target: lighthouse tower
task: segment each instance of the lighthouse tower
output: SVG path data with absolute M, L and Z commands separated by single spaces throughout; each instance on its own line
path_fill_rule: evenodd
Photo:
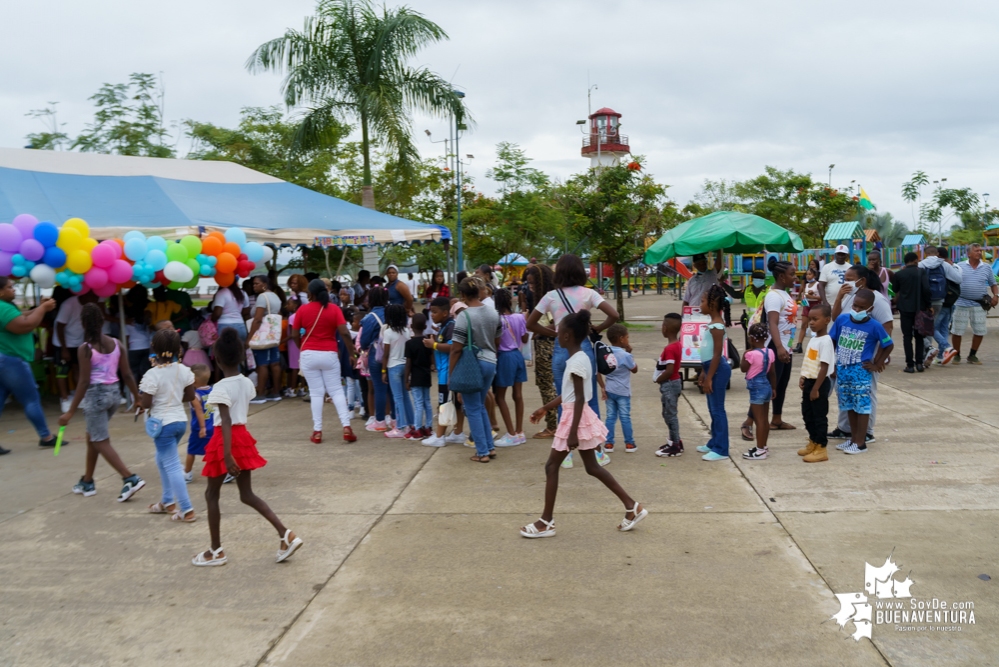
M 622 158 L 630 154 L 630 149 L 627 136 L 620 134 L 620 122 L 621 114 L 605 106 L 589 116 L 589 133 L 583 137 L 581 155 L 590 158 L 591 167 L 618 165 Z

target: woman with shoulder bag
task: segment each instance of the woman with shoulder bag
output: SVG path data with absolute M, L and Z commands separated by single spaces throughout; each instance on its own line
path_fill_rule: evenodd
M 248 333 L 248 345 L 252 350 L 258 373 L 257 395 L 250 403 L 260 404 L 270 401 L 281 401 L 280 382 L 282 374 L 281 358 L 279 349 L 281 334 L 281 310 L 283 305 L 278 295 L 274 293 L 269 276 L 259 274 L 252 279 L 252 285 L 256 296 L 253 319 L 247 323 Z M 267 392 L 269 379 L 272 386 L 271 393 Z

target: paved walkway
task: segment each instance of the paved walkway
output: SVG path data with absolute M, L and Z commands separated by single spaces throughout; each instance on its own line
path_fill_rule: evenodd
M 113 422 L 112 439 L 125 461 L 150 483 L 129 503 L 114 502 L 119 483 L 103 461 L 98 467 L 98 495 L 85 499 L 68 491 L 82 471 L 82 415 L 67 429 L 74 441 L 56 458 L 34 446 L 34 436 L 16 405 L 7 409 L 0 424 L 2 443 L 15 450 L 0 463 L 0 664 L 7 665 L 769 665 L 986 665 L 999 653 L 999 593 L 981 574 L 999 578 L 995 555 L 999 550 L 995 398 L 999 337 L 991 333 L 982 349 L 983 366 L 936 368 L 922 375 L 903 375 L 897 360 L 881 379 L 878 440 L 864 456 L 833 455 L 827 464 L 805 465 L 796 455 L 804 430 L 773 434 L 768 461 L 743 462 L 737 425 L 748 401 L 738 372 L 727 400 L 735 459 L 708 465 L 692 449 L 705 439 L 706 404 L 690 385 L 681 400 L 681 426 L 688 453 L 675 460 L 652 455 L 665 436 L 650 364 L 663 345 L 658 331 L 639 326 L 631 337 L 641 371 L 634 379 L 633 417 L 640 451 L 614 454 L 609 469 L 652 513 L 632 534 L 614 530 L 623 512 L 617 500 L 579 466 L 561 473 L 557 538 L 528 542 L 516 532 L 541 512 L 546 441 L 504 450 L 488 466 L 467 461 L 473 450 L 456 445 L 437 450 L 364 432 L 357 444 L 309 444 L 309 410 L 300 400 L 252 407 L 250 427 L 270 465 L 254 474 L 254 488 L 307 543 L 288 564 L 273 564 L 278 539 L 265 521 L 240 504 L 235 487 L 223 489 L 223 538 L 231 563 L 219 569 L 194 569 L 188 559 L 209 543 L 200 478 L 190 486 L 200 518 L 194 525 L 178 525 L 144 511 L 160 491 L 151 442 L 127 416 Z M 879 567 L 892 551 L 917 600 L 973 601 L 977 622 L 954 632 L 900 632 L 891 623 L 874 626 L 873 641 L 856 641 L 829 618 L 840 609 L 834 594 L 864 590 L 864 561 Z M 670 298 L 647 296 L 628 301 L 630 315 L 650 317 L 678 307 Z M 786 418 L 801 426 L 795 393 L 790 391 Z M 540 402 L 531 386 L 527 405 Z M 338 431 L 330 408 L 329 433 Z

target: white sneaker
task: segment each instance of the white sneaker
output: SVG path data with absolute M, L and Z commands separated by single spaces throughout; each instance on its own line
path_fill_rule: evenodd
M 370 416 L 367 420 L 365 424 L 365 428 L 372 426 L 375 423 L 376 419 L 374 416 Z
M 390 438 L 397 439 L 405 437 L 406 432 L 395 428 L 394 428 L 384 433 L 385 437 Z
M 494 440 L 494 447 L 512 447 L 521 444 L 521 443 L 517 441 L 516 437 L 511 434 L 507 434 L 500 438 Z
M 458 432 L 454 432 L 449 435 L 445 437 L 445 442 L 449 444 L 465 444 L 466 436 L 462 433 Z
M 561 468 L 566 469 L 571 469 L 573 466 L 573 459 L 571 451 L 561 463 Z
M 72 402 L 71 397 L 66 399 L 60 399 L 60 404 L 61 412 L 64 413 L 68 412 L 71 406 Z
M 444 447 L 447 443 L 444 437 L 431 436 L 431 437 L 422 440 L 421 444 L 432 447 Z
M 609 456 L 603 452 L 598 450 L 596 455 L 597 461 L 601 467 L 603 467 L 609 464 L 611 460 Z
M 193 470 L 184 473 L 184 479 L 186 483 L 191 483 L 193 480 Z
M 514 436 L 516 440 L 516 444 L 525 444 L 527 439 L 525 434 L 523 432 L 519 433 L 514 435 Z

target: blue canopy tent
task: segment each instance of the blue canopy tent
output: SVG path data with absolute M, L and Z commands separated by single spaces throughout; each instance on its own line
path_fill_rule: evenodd
M 521 255 L 516 253 L 509 253 L 496 262 L 498 265 L 507 266 L 527 266 L 530 262 Z
M 0 148 L 0 220 L 9 220 L 22 212 L 59 224 L 71 217 L 81 217 L 91 225 L 94 238 L 120 237 L 132 229 L 169 238 L 237 226 L 245 230 L 248 239 L 277 246 L 313 246 L 342 247 L 435 242 L 450 239 L 450 232 L 445 227 L 417 222 L 367 209 L 229 162 L 136 157 L 82 153 Z

